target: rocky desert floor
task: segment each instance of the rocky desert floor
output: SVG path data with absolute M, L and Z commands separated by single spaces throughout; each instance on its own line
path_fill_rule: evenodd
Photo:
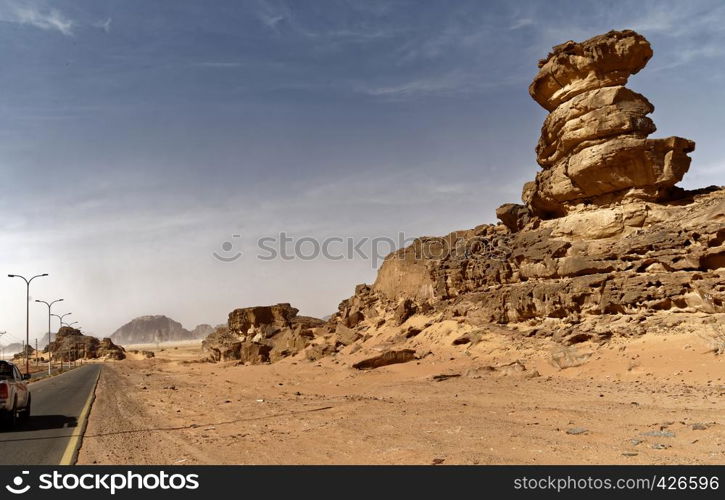
M 366 371 L 356 370 L 350 365 L 370 352 L 387 348 L 381 334 L 367 341 L 368 346 L 355 353 L 345 352 L 312 363 L 301 355 L 272 364 L 243 366 L 227 363 L 198 362 L 203 355 L 198 344 L 159 346 L 155 358 L 105 363 L 78 462 L 84 464 L 725 464 L 725 356 L 717 355 L 701 332 L 654 333 L 631 339 L 614 339 L 603 345 L 587 343 L 565 348 L 546 340 L 515 341 L 494 330 L 474 345 L 451 346 L 463 328 L 454 321 L 443 321 L 410 341 L 421 359 Z

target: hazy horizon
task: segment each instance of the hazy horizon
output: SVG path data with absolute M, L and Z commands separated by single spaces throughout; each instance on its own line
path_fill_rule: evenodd
M 311 3 L 266 0 L 157 2 L 96 0 L 0 1 L 0 36 L 2 40 L 0 167 L 6 187 L 0 209 L 0 330 L 10 332 L 0 343 L 20 342 L 25 336 L 25 284 L 6 274 L 51 274 L 32 283 L 31 300 L 66 299 L 53 312 L 69 312 L 89 334 L 105 337 L 136 316 L 163 314 L 191 329 L 199 323 L 222 324 L 233 308 L 287 302 L 313 317 L 331 314 L 359 283 L 374 281 L 375 269 L 366 259 L 258 260 L 256 240 L 282 233 L 316 239 L 438 235 L 495 221 L 494 209 L 504 202 L 519 202 L 522 185 L 537 173 L 534 149 L 546 112 L 528 96 L 528 85 L 552 46 L 571 39 L 579 41 L 613 29 L 634 29 L 649 38 L 655 57 L 628 85 L 654 103 L 655 138 L 676 135 L 694 140 L 698 144 L 682 187 L 693 188 L 724 183 L 725 159 L 722 148 L 725 71 L 720 63 L 725 52 L 725 5 L 718 2 L 504 2 L 322 1 Z M 47 307 L 31 302 L 31 338 L 47 330 Z M 227 264 L 212 256 L 229 241 L 245 255 Z

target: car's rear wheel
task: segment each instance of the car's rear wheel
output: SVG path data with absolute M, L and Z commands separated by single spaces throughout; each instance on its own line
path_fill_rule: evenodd
M 3 424 L 6 429 L 13 429 L 17 422 L 17 398 L 14 398 L 13 405 L 11 410 L 4 413 L 3 418 Z

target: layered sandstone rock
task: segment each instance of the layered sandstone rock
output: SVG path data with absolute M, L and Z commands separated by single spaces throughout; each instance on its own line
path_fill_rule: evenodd
M 683 138 L 646 139 L 657 128 L 647 115 L 654 111 L 653 105 L 643 96 L 624 87 L 629 77 L 643 68 L 652 55 L 651 47 L 645 38 L 632 31 L 614 31 L 579 43 L 571 41 L 555 47 L 550 55 L 539 63 L 540 70 L 529 88 L 531 96 L 550 113 L 544 123 L 536 150 L 538 163 L 542 168 L 535 180 L 525 185 L 522 197 L 531 214 L 544 218 L 560 217 L 583 203 L 604 205 L 630 199 L 665 200 L 671 196 L 671 188 L 682 179 L 691 164 L 688 154 L 694 150 L 695 143 Z
M 541 70 L 530 87 L 531 95 L 550 112 L 544 124 L 536 158 L 543 169 L 523 190 L 527 206 L 506 203 L 496 211 L 503 224 L 482 226 L 436 238 L 424 237 L 386 257 L 373 286 L 357 285 L 354 296 L 342 302 L 331 322 L 362 333 L 385 325 L 400 329 L 401 339 L 419 333 L 410 317 L 455 319 L 478 326 L 508 324 L 567 343 L 585 340 L 605 341 L 612 336 L 645 333 L 651 319 L 674 313 L 699 321 L 725 322 L 725 188 L 712 187 L 691 192 L 672 187 L 687 172 L 694 143 L 683 138 L 647 139 L 656 127 L 647 116 L 654 109 L 646 98 L 624 87 L 628 77 L 643 68 L 653 52 L 645 39 L 632 31 L 608 33 L 580 43 L 569 42 L 559 46 L 540 65 Z
M 245 363 L 256 364 L 275 361 L 298 353 L 307 347 L 314 338 L 314 330 L 324 325 L 324 321 L 311 317 L 297 316 L 298 310 L 286 303 L 269 306 L 261 306 L 236 309 L 230 313 L 227 325 L 219 327 L 204 339 L 202 346 L 211 361 L 222 361 L 235 360 Z
M 52 342 L 46 347 L 45 352 L 51 351 L 53 360 L 74 361 L 80 359 L 98 359 L 121 360 L 125 359 L 126 355 L 123 347 L 115 344 L 110 338 L 104 338 L 101 340 L 95 337 L 82 334 L 80 330 L 65 326 L 60 328 Z
M 537 226 L 514 232 L 502 225 L 484 225 L 468 231 L 459 231 L 441 238 L 423 238 L 387 257 L 374 284 L 357 286 L 355 296 L 342 302 L 334 321 L 353 325 L 360 330 L 383 323 L 397 326 L 402 303 L 415 314 L 428 311 L 442 312 L 448 317 L 460 316 L 475 324 L 540 322 L 554 319 L 562 327 L 619 315 L 641 318 L 662 311 L 712 315 L 725 322 L 725 188 L 711 188 L 688 194 L 670 204 L 643 201 L 609 207 L 591 207 L 560 218 L 542 221 Z

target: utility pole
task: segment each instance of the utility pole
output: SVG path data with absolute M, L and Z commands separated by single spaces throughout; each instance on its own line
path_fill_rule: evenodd
M 48 353 L 49 357 L 48 362 L 48 375 L 51 375 L 52 360 L 51 339 L 51 316 L 53 316 L 51 313 L 51 308 L 53 304 L 63 301 L 65 299 L 61 298 L 55 300 L 51 302 L 42 301 L 36 299 L 35 302 L 41 303 L 45 304 L 48 308 Z
M 35 344 L 35 363 L 37 368 L 38 362 L 39 364 L 38 355 L 38 341 L 36 337 Z
M 5 359 L 4 352 L 4 346 L 3 344 L 0 348 L 2 352 L 0 359 L 4 360 Z M 8 332 L 5 331 L 0 331 L 0 338 Z
M 29 291 L 30 287 L 30 284 L 35 278 L 48 276 L 47 272 L 39 275 L 36 275 L 28 279 L 20 275 L 8 274 L 8 277 L 12 278 L 16 277 L 20 278 L 24 280 L 26 284 L 26 344 L 29 344 L 29 307 L 30 295 Z M 26 366 L 26 373 L 29 374 L 29 358 L 26 350 L 25 356 Z

